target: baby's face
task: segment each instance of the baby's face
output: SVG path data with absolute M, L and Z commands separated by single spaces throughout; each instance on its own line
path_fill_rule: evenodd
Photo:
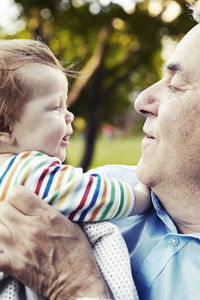
M 67 106 L 68 83 L 66 78 L 62 71 L 46 65 L 40 64 L 32 64 L 27 71 L 26 76 L 29 76 L 33 92 L 30 98 L 24 107 L 19 121 L 13 126 L 13 133 L 15 138 L 15 142 L 14 146 L 17 153 L 24 151 L 31 150 L 41 151 L 51 156 L 56 156 L 62 161 L 66 158 L 66 148 L 68 145 L 70 136 L 72 135 L 72 128 L 71 124 L 74 118 L 73 114 L 67 110 Z

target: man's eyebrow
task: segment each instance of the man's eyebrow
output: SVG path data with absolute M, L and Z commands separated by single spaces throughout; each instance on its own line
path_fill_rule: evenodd
M 169 70 L 175 72 L 175 73 L 178 72 L 183 73 L 183 71 L 180 65 L 179 64 L 175 64 L 171 63 L 172 64 L 169 64 L 165 66 L 165 70 Z
M 170 63 L 171 64 L 167 64 L 164 68 L 164 74 L 167 71 L 171 71 L 173 74 L 174 75 L 178 73 L 183 78 L 181 79 L 187 83 L 190 83 L 190 79 L 189 81 L 188 76 L 184 69 L 182 68 L 180 64 Z
M 165 67 L 165 72 L 166 70 L 171 71 L 175 74 L 178 73 L 186 80 L 188 76 L 187 77 L 187 73 L 180 64 L 170 63 L 171 64 L 167 64 Z

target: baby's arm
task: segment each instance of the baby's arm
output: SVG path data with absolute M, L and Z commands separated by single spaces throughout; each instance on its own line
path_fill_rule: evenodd
M 151 203 L 150 189 L 146 186 L 140 182 L 139 182 L 134 189 L 135 195 L 135 201 L 133 209 L 131 213 L 131 215 L 134 215 L 139 214 L 145 211 L 150 207 Z
M 133 208 L 130 215 L 134 215 L 139 214 L 143 212 L 148 209 L 151 205 L 151 203 L 150 190 L 143 184 L 139 182 L 139 184 L 136 175 L 136 166 L 120 165 L 105 165 L 89 171 L 89 172 L 93 171 L 94 173 L 95 171 L 99 172 L 105 176 L 109 176 L 114 177 L 120 180 L 127 182 L 130 186 L 134 187 L 135 197 L 135 202 Z
M 121 218 L 129 215 L 133 212 L 135 214 L 144 210 L 145 206 L 140 203 L 141 206 L 136 205 L 134 210 L 135 197 L 133 187 L 126 183 L 115 178 L 104 176 L 100 173 L 84 173 L 81 169 L 66 165 L 61 165 L 59 160 L 41 153 L 33 152 L 35 151 L 22 153 L 13 158 L 14 165 L 9 169 L 11 178 L 13 174 L 12 167 L 15 171 L 12 181 L 14 185 L 19 184 L 23 184 L 32 190 L 43 199 L 45 199 L 49 204 L 54 206 L 67 216 L 72 220 L 77 222 L 90 221 L 100 221 L 100 220 Z M 139 197 L 137 201 L 141 201 Z M 138 193 L 136 191 L 136 198 Z M 140 210 L 136 208 L 140 207 Z
M 11 162 L 7 162 L 11 165 L 8 172 L 6 168 L 6 175 L 11 176 L 10 181 L 15 185 L 22 184 L 29 188 L 51 205 L 55 207 L 72 221 L 79 222 L 98 221 L 125 217 L 130 215 L 134 205 L 135 199 L 133 187 L 126 183 L 115 178 L 104 176 L 100 172 L 84 173 L 82 169 L 73 167 L 68 165 L 62 165 L 59 160 L 41 153 L 35 151 L 22 153 L 12 158 Z M 13 174 L 13 168 L 15 171 Z M 4 194 L 6 195 L 6 190 Z

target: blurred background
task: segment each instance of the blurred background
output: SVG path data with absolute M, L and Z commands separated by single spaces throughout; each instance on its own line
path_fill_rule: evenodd
M 0 0 L 0 38 L 22 38 L 41 39 L 49 46 L 56 56 L 67 65 L 73 64 L 74 69 L 80 71 L 80 76 L 75 79 L 69 79 L 70 85 L 68 104 L 70 110 L 75 114 L 74 133 L 67 151 L 67 163 L 87 169 L 93 167 L 106 164 L 137 164 L 140 156 L 140 144 L 143 137 L 142 128 L 144 119 L 134 111 L 134 101 L 139 92 L 159 79 L 162 75 L 163 64 L 171 54 L 180 38 L 195 24 L 186 5 L 192 1 L 176 0 L 44 0 Z M 200 1 L 195 1 L 195 5 L 200 6 Z

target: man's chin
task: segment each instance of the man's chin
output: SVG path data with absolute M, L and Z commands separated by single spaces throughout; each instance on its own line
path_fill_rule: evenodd
M 141 182 L 145 185 L 149 187 L 151 187 L 153 185 L 152 180 L 153 178 L 152 173 L 152 169 L 149 164 L 144 164 L 143 160 L 141 158 L 137 165 L 136 170 L 136 175 L 139 181 Z
M 143 182 L 145 177 L 144 174 L 145 176 L 144 171 L 144 167 L 141 161 L 141 158 L 137 165 L 136 170 L 136 175 L 138 179 L 138 180 L 145 184 L 144 182 Z

